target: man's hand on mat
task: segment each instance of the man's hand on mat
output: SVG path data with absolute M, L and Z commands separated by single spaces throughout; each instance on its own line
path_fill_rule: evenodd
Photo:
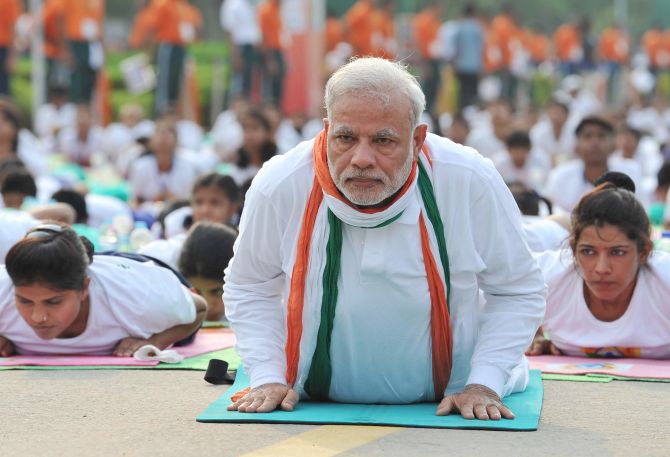
M 253 389 L 243 397 L 226 408 L 230 411 L 235 411 L 251 413 L 258 412 L 271 412 L 279 407 L 283 410 L 288 411 L 292 411 L 298 402 L 299 398 L 298 394 L 293 389 L 286 385 L 278 383 L 270 383 L 259 386 Z
M 548 355 L 562 355 L 561 351 L 549 340 L 545 339 L 543 335 L 539 335 L 534 338 L 529 349 L 525 354 L 531 356 Z
M 112 354 L 113 356 L 124 357 L 132 357 L 135 352 L 136 351 L 143 346 L 150 344 L 152 344 L 147 340 L 139 338 L 130 337 L 120 340 Z
M 454 412 L 460 412 L 463 418 L 467 419 L 492 420 L 499 420 L 503 417 L 509 419 L 514 419 L 514 414 L 502 402 L 497 394 L 492 390 L 485 386 L 478 384 L 471 384 L 466 386 L 462 393 L 450 395 L 445 397 L 438 406 L 436 413 L 438 416 L 450 414 Z
M 0 336 L 0 357 L 9 357 L 15 354 L 15 348 L 13 343 L 8 339 L 2 336 Z

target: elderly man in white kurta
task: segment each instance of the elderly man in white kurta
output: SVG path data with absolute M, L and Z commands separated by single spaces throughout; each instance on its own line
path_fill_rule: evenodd
M 473 150 L 428 133 L 425 124 L 418 123 L 426 101 L 415 79 L 399 64 L 375 58 L 362 58 L 345 65 L 328 80 L 325 99 L 328 114 L 322 134 L 267 163 L 256 177 L 246 198 L 235 255 L 225 273 L 224 297 L 226 313 L 237 336 L 237 348 L 250 379 L 250 389 L 235 396 L 229 409 L 247 412 L 293 409 L 299 399 L 396 404 L 437 401 L 437 415 L 459 412 L 466 418 L 492 419 L 513 418 L 513 413 L 503 405 L 501 397 L 524 389 L 528 381 L 528 367 L 523 355 L 542 319 L 545 303 L 545 282 L 524 241 L 518 208 L 493 165 Z

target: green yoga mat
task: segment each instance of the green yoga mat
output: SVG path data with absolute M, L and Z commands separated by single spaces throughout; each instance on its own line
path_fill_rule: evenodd
M 188 358 L 181 362 L 176 364 L 160 363 L 155 366 L 4 366 L 0 367 L 0 371 L 11 370 L 30 370 L 51 371 L 56 370 L 60 371 L 67 370 L 154 370 L 158 369 L 167 370 L 187 370 L 206 371 L 209 363 L 209 360 L 213 358 L 225 360 L 229 365 L 229 370 L 236 370 L 240 364 L 240 359 L 233 347 L 225 349 Z
M 542 373 L 542 380 L 564 381 L 608 383 L 615 380 L 620 381 L 656 382 L 665 383 L 670 383 L 670 379 L 643 378 L 625 377 L 613 375 L 593 373 L 582 375 L 558 374 L 550 373 Z
M 496 430 L 527 431 L 537 430 L 543 399 L 543 388 L 540 372 L 535 370 L 530 372 L 530 382 L 525 392 L 510 395 L 504 399 L 505 403 L 516 415 L 515 420 L 484 421 L 463 419 L 460 415 L 435 416 L 436 403 L 424 403 L 405 405 L 375 405 L 307 402 L 300 402 L 293 412 L 277 411 L 269 413 L 242 413 L 226 410 L 227 406 L 231 403 L 230 398 L 234 393 L 247 387 L 250 380 L 240 368 L 234 385 L 197 417 L 198 422 L 263 423 L 323 424 L 383 425 L 390 426 L 437 428 L 484 429 Z

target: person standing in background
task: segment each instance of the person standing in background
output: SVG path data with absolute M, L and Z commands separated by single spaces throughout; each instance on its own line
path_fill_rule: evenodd
M 344 31 L 342 22 L 339 19 L 336 14 L 331 8 L 327 8 L 326 17 L 326 21 L 324 29 L 324 33 L 325 53 L 333 51 L 339 43 L 344 41 Z
M 283 90 L 284 78 L 286 70 L 282 47 L 282 23 L 280 5 L 280 0 L 264 0 L 258 7 L 258 22 L 260 27 L 262 38 L 262 59 L 264 93 L 263 97 L 264 101 L 270 101 L 281 109 L 283 96 Z
M 493 18 L 490 26 L 496 38 L 497 44 L 500 51 L 500 66 L 498 72 L 501 84 L 501 96 L 508 99 L 514 105 L 516 100 L 517 82 L 515 75 L 511 72 L 511 67 L 513 56 L 513 49 L 517 46 L 519 32 L 516 21 L 513 15 L 511 4 L 505 4 L 501 13 Z
M 233 72 L 230 90 L 229 100 L 233 100 L 236 96 L 240 95 L 249 100 L 252 91 L 254 76 L 258 70 L 258 47 L 261 41 L 261 34 L 256 13 L 253 6 L 249 0 L 225 0 L 221 6 L 220 15 L 220 21 L 227 38 L 231 55 L 232 70 Z
M 479 81 L 483 68 L 484 30 L 477 16 L 477 11 L 474 4 L 468 4 L 464 9 L 462 18 L 459 22 L 455 38 L 455 55 L 454 66 L 459 85 L 458 94 L 459 110 L 478 103 L 478 91 Z
M 202 24 L 202 19 L 199 11 L 186 0 L 158 0 L 154 2 L 156 27 L 156 41 L 158 45 L 157 57 L 158 77 L 156 91 L 156 112 L 160 114 L 174 107 L 179 97 L 183 79 L 186 50 L 186 46 L 195 41 Z
M 20 0 L 0 0 L 0 95 L 9 95 L 10 91 L 10 79 L 14 64 L 15 57 L 14 50 L 14 30 L 16 22 L 22 11 L 22 6 Z
M 394 22 L 395 4 L 395 0 L 382 0 L 379 8 L 375 10 L 373 17 L 373 28 L 372 37 L 373 55 L 379 57 L 387 59 L 393 59 L 397 50 L 397 44 L 395 38 L 395 26 Z
M 607 102 L 611 104 L 614 103 L 620 103 L 622 94 L 621 75 L 622 68 L 627 64 L 629 57 L 629 39 L 625 31 L 620 28 L 618 24 L 613 24 L 611 27 L 607 28 L 602 32 L 599 43 L 598 53 L 607 77 Z
M 575 24 L 566 23 L 558 27 L 555 32 L 553 38 L 556 55 L 559 60 L 559 70 L 562 77 L 569 75 L 578 73 L 578 63 L 582 60 L 583 54 L 581 33 Z
M 430 1 L 421 12 L 416 15 L 413 21 L 413 31 L 415 43 L 420 53 L 422 68 L 422 88 L 426 97 L 426 111 L 432 116 L 434 115 L 433 110 L 438 97 L 440 81 L 440 61 L 434 54 L 431 48 L 437 38 L 441 25 L 442 9 L 441 2 L 437 1 Z
M 150 45 L 151 38 L 155 31 L 156 23 L 155 19 L 154 4 L 149 0 L 138 0 L 138 10 L 135 16 L 132 29 L 128 41 L 129 47 L 132 49 L 147 49 Z
M 345 18 L 348 40 L 353 48 L 353 56 L 369 56 L 373 54 L 372 43 L 373 18 L 375 10 L 375 6 L 373 0 L 358 0 L 347 12 Z
M 72 101 L 76 103 L 90 103 L 96 83 L 97 74 L 104 62 L 104 49 L 102 43 L 103 22 L 105 9 L 105 0 L 62 0 L 64 13 L 61 18 L 62 41 L 67 42 L 66 49 L 66 62 L 70 65 L 71 73 L 71 81 L 70 88 Z

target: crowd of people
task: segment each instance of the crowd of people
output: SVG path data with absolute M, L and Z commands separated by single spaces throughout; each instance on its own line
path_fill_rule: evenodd
M 154 0 L 135 21 L 157 27 L 159 85 L 155 115 L 130 102 L 120 108 L 118 121 L 103 126 L 91 105 L 94 75 L 69 66 L 71 90 L 55 84 L 29 125 L 10 97 L 0 99 L 0 261 L 0 355 L 71 353 L 129 355 L 148 341 L 160 348 L 188 342 L 204 320 L 230 320 L 253 390 L 238 397 L 232 407 L 241 411 L 292 409 L 299 396 L 357 402 L 442 401 L 437 414 L 458 410 L 465 416 L 491 419 L 513 416 L 499 401 L 504 395 L 524 389 L 529 377 L 523 353 L 670 358 L 669 255 L 661 251 L 670 190 L 670 109 L 652 87 L 632 85 L 626 103 L 619 103 L 623 85 L 601 93 L 591 84 L 590 63 L 606 64 L 608 86 L 629 62 L 630 43 L 619 28 L 607 29 L 593 48 L 588 24 L 555 30 L 558 85 L 546 107 L 531 109 L 518 102 L 517 53 L 527 53 L 536 67 L 553 58 L 551 41 L 525 32 L 507 10 L 487 23 L 470 4 L 455 23 L 440 24 L 442 2 L 430 2 L 414 18 L 419 79 L 394 60 L 393 2 L 358 1 L 343 18 L 328 18 L 329 52 L 342 52 L 338 44 L 349 39 L 349 54 L 363 56 L 335 70 L 325 89 L 325 119 L 280 111 L 285 63 L 281 53 L 279 1 L 262 2 L 255 11 L 245 0 L 225 0 L 221 11 L 233 58 L 232 102 L 208 128 L 179 116 L 176 105 L 186 44 L 197 35 L 199 19 L 184 0 Z M 72 26 L 69 60 L 91 64 L 100 35 L 89 16 L 105 2 L 58 2 L 82 22 Z M 453 65 L 459 88 L 459 110 L 441 112 L 437 97 L 442 65 Z M 654 28 L 641 43 L 651 57 L 650 76 L 664 68 Z M 394 353 L 415 379 L 383 356 L 400 336 L 406 345 Z M 254 102 L 254 71 L 267 74 L 260 104 Z M 488 95 L 480 75 L 494 73 L 501 86 Z M 133 36 L 141 47 L 152 35 Z M 192 18 L 191 29 L 179 21 Z

